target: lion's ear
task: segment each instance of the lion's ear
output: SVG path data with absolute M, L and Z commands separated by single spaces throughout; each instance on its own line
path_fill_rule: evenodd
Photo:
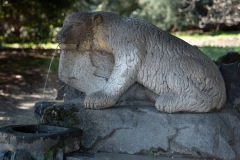
M 93 16 L 93 20 L 94 24 L 98 25 L 102 23 L 103 19 L 102 15 L 101 14 L 97 14 Z

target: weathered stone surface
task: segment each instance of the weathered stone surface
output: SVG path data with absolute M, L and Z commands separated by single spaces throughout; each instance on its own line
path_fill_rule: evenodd
M 12 155 L 11 160 L 34 160 L 34 158 L 31 154 L 31 153 L 28 152 L 30 151 L 23 149 L 19 149 L 15 151 L 14 150 L 13 157 Z
M 116 14 L 108 12 L 95 12 L 91 13 L 75 13 L 67 17 L 63 26 L 56 36 L 56 41 L 60 43 L 61 53 L 59 67 L 59 76 L 62 81 L 87 94 L 84 101 L 85 108 L 100 109 L 111 107 L 121 102 L 120 98 L 136 84 L 140 85 L 131 97 L 133 103 L 136 98 L 135 95 L 142 93 L 140 98 L 150 97 L 151 101 L 160 112 L 174 113 L 179 112 L 206 112 L 219 109 L 224 106 L 226 99 L 226 93 L 223 79 L 216 65 L 206 56 L 201 51 L 180 39 L 173 36 L 152 25 L 145 22 L 130 18 L 122 17 Z
M 146 154 L 152 151 L 158 154 L 170 155 L 174 153 L 179 153 L 183 155 L 190 155 L 194 157 L 211 157 L 227 159 L 235 159 L 240 158 L 240 114 L 236 109 L 232 108 L 225 109 L 220 112 L 216 112 L 203 114 L 170 114 L 160 113 L 152 106 L 142 107 L 132 106 L 120 106 L 102 110 L 94 110 L 84 109 L 82 102 L 70 101 L 56 107 L 78 108 L 80 110 L 76 113 L 79 120 L 78 127 L 83 130 L 83 134 L 82 145 L 86 148 L 92 151 L 96 151 L 133 154 Z M 51 119 L 47 122 L 51 124 Z
M 3 157 L 11 156 L 13 160 L 28 160 L 32 159 L 41 160 L 49 160 L 56 157 L 63 157 L 63 153 L 68 153 L 76 151 L 80 148 L 80 144 L 82 132 L 80 129 L 74 128 L 67 128 L 54 126 L 44 125 L 16 125 L 12 126 L 7 126 L 0 128 L 0 151 L 3 151 Z
M 229 64 L 221 64 L 220 66 L 220 70 L 223 76 L 225 82 L 227 94 L 227 102 L 236 107 L 240 109 L 240 61 L 236 61 L 236 62 Z
M 64 101 L 69 101 L 77 98 L 82 100 L 83 101 L 85 97 L 85 94 L 82 92 L 68 85 L 65 85 L 64 90 Z
M 177 155 L 169 157 L 157 156 L 155 156 L 150 153 L 148 154 L 150 155 L 144 155 L 146 156 L 140 155 L 132 155 L 126 154 L 108 153 L 99 153 L 93 154 L 79 153 L 75 153 L 75 154 L 67 156 L 66 159 L 67 160 L 194 160 L 191 158 L 184 158 L 180 156 Z

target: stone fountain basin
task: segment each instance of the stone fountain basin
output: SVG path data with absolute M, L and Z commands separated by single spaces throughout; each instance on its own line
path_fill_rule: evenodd
M 81 140 L 82 134 L 82 130 L 75 128 L 70 128 L 62 127 L 47 125 L 10 125 L 12 126 L 7 126 L 0 128 L 0 150 L 5 150 L 12 151 L 16 150 L 21 149 L 27 150 L 32 153 L 36 152 L 45 154 L 43 153 L 51 152 L 58 149 L 62 149 L 63 153 L 69 153 L 78 150 L 80 147 Z

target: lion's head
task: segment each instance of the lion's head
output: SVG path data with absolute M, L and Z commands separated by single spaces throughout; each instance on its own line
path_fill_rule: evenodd
M 69 46 L 76 49 L 80 49 L 87 50 L 91 47 L 94 35 L 93 36 L 93 31 L 94 25 L 95 25 L 99 24 L 102 20 L 102 16 L 100 14 L 84 13 L 75 13 L 66 18 L 64 22 L 62 29 L 60 30 L 56 36 L 56 41 L 61 44 L 60 47 L 62 49 L 69 48 Z

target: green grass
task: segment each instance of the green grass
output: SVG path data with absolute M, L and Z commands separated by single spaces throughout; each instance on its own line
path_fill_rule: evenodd
M 234 47 L 224 47 L 226 48 L 220 47 L 209 47 L 205 46 L 207 47 L 199 47 L 199 49 L 211 59 L 213 60 L 217 60 L 220 57 L 225 55 L 229 52 L 240 52 L 240 46 Z
M 33 43 L 13 43 L 9 44 L 3 43 L 2 45 L 3 47 L 12 48 L 27 48 L 38 49 L 36 48 L 45 49 L 54 49 L 59 45 L 56 43 L 52 43 L 48 42 L 48 43 L 37 44 Z
M 193 42 L 195 42 L 201 40 L 205 41 L 210 40 L 219 42 L 224 44 L 224 39 L 228 41 L 229 38 L 233 38 L 240 39 L 240 33 L 233 33 L 211 32 L 213 33 L 195 34 L 188 34 L 184 33 L 178 34 L 173 34 L 176 36 L 190 43 Z M 226 54 L 231 51 L 240 52 L 240 45 L 238 44 L 235 45 L 233 41 L 233 47 L 225 47 L 211 46 L 207 44 L 204 44 L 207 46 L 200 46 L 198 47 L 199 49 L 213 60 L 217 60 L 220 57 Z M 17 48 L 30 48 L 34 49 L 38 48 L 45 49 L 54 49 L 56 48 L 58 44 L 56 43 L 46 43 L 35 45 L 37 44 L 31 43 L 22 43 L 24 44 L 18 43 L 15 43 L 11 44 L 5 44 L 1 45 L 4 47 Z
M 204 40 L 208 39 L 221 40 L 225 38 L 240 38 L 240 33 L 224 33 L 220 34 L 210 33 L 208 34 L 190 34 L 192 35 L 188 34 L 172 34 L 175 35 L 175 36 L 187 41 L 199 40 L 203 39 Z
M 230 39 L 240 39 L 240 33 L 233 33 L 211 32 L 213 33 L 197 34 L 188 34 L 184 33 L 180 34 L 172 34 L 179 38 L 190 43 L 192 42 L 205 41 L 215 41 L 218 43 L 219 41 L 219 44 L 224 45 L 224 43 Z M 213 60 L 216 60 L 220 57 L 225 55 L 229 52 L 240 52 L 240 45 L 238 44 L 234 44 L 234 41 L 232 41 L 232 46 L 230 47 L 225 47 L 211 46 L 207 46 L 211 44 L 206 44 L 206 46 L 198 46 L 199 49 L 205 54 Z
M 236 52 L 240 52 L 240 46 L 232 47 L 215 47 L 209 46 L 206 46 L 202 47 L 198 47 L 199 49 L 200 50 L 209 57 L 213 60 L 217 60 L 220 57 L 225 55 L 229 52 L 233 52 L 232 51 Z M 46 65 L 50 63 L 50 58 L 45 58 L 47 59 L 37 59 L 33 61 L 28 61 L 27 63 L 31 65 L 33 62 L 33 64 Z M 54 72 L 55 71 L 57 70 L 57 64 L 55 64 L 56 59 L 54 62 L 53 60 L 53 64 L 52 68 Z M 56 48 L 54 44 L 49 46 L 51 46 L 51 48 Z M 48 46 L 47 48 L 49 49 Z M 25 66 L 24 64 L 23 66 Z

